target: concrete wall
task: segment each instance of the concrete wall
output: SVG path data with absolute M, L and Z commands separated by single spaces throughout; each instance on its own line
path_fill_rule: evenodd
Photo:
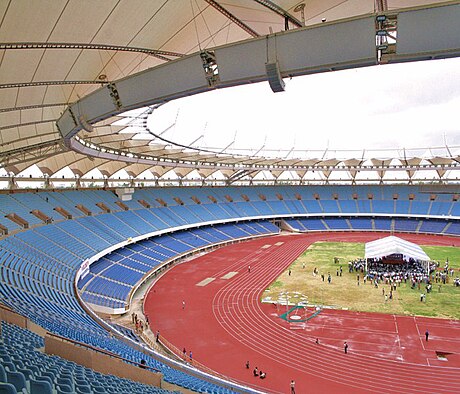
M 84 347 L 65 341 L 53 336 L 45 335 L 45 353 L 53 355 L 56 355 L 104 374 L 109 374 L 139 382 L 145 384 L 161 387 L 162 374 L 153 372 L 133 365 L 128 364 L 117 358 L 105 354 L 99 353 Z
M 24 317 L 15 313 L 6 308 L 2 307 L 0 309 L 0 320 L 2 320 L 9 323 L 14 324 L 22 328 L 27 328 L 28 320 Z

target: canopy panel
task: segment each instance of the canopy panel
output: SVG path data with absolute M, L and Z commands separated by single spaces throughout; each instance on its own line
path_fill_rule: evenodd
M 412 258 L 421 261 L 427 261 L 431 260 L 427 254 L 422 250 L 420 246 L 397 237 L 393 236 L 389 236 L 365 244 L 365 258 L 380 258 L 394 254 L 402 254 L 404 258 Z

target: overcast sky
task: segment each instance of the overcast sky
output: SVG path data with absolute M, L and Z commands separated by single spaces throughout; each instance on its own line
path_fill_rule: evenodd
M 267 82 L 239 87 L 219 90 L 174 101 L 163 106 L 155 112 L 149 124 L 153 132 L 159 133 L 170 127 L 162 136 L 189 145 L 201 135 L 205 136 L 194 145 L 224 148 L 236 138 L 232 148 L 252 148 L 257 151 L 265 142 L 265 148 L 290 150 L 294 146 L 300 150 L 353 150 L 390 148 L 394 149 L 425 148 L 444 145 L 444 138 L 450 146 L 460 146 L 460 58 L 393 65 L 385 65 L 285 79 L 286 91 L 282 93 L 272 93 Z

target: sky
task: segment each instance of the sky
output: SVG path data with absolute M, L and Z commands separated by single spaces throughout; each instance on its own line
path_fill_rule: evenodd
M 291 157 L 305 156 L 305 151 L 316 157 L 327 149 L 329 156 L 339 156 L 335 151 L 353 150 L 347 153 L 342 152 L 343 157 L 358 157 L 361 150 L 404 149 L 421 148 L 418 152 L 427 153 L 428 148 L 444 146 L 445 142 L 459 153 L 460 141 L 460 128 L 458 117 L 460 106 L 460 59 L 447 59 L 368 67 L 285 79 L 287 91 L 275 94 L 271 91 L 267 82 L 217 90 L 173 101 L 157 109 L 149 119 L 149 129 L 167 139 L 188 145 L 203 135 L 193 146 L 209 147 L 219 151 L 230 145 L 230 149 L 250 148 L 254 152 L 263 147 L 274 150 L 277 157 L 285 157 L 292 148 L 303 152 L 291 152 Z M 440 152 L 433 150 L 433 156 Z

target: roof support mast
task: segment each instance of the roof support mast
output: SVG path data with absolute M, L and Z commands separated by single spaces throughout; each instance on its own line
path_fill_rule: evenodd
M 203 0 L 210 5 L 242 29 L 253 37 L 259 37 L 260 35 L 246 24 L 214 0 Z
M 387 0 L 375 0 L 376 6 L 378 12 L 384 12 L 388 10 L 388 7 Z
M 276 4 L 269 0 L 252 0 L 259 4 L 269 9 L 277 14 L 281 16 L 285 19 L 285 30 L 288 30 L 288 22 L 292 23 L 295 27 L 300 28 L 298 27 L 303 27 L 303 23 L 296 18 L 292 15 Z

